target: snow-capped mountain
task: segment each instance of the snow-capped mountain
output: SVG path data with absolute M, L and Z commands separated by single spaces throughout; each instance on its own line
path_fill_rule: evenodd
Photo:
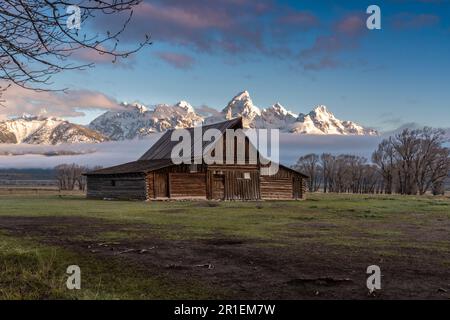
M 248 91 L 243 91 L 233 98 L 222 111 L 213 116 L 205 117 L 197 114 L 194 108 L 185 100 L 173 105 L 162 104 L 149 108 L 137 103 L 129 104 L 123 104 L 123 110 L 107 112 L 92 121 L 89 127 L 94 130 L 98 131 L 113 140 L 131 139 L 147 135 L 151 133 L 164 131 L 170 129 L 191 127 L 202 124 L 209 124 L 239 117 L 243 117 L 243 123 L 245 128 L 274 129 L 279 129 L 283 132 L 300 134 L 337 135 L 378 135 L 376 131 L 365 128 L 351 121 L 342 121 L 338 119 L 324 106 L 319 106 L 309 113 L 298 115 L 289 111 L 279 103 L 265 109 L 261 109 L 255 106 Z
M 248 91 L 243 91 L 234 97 L 222 110 L 217 112 L 212 116 L 201 116 L 187 101 L 181 101 L 173 105 L 161 104 L 151 107 L 138 103 L 122 103 L 122 110 L 108 111 L 98 117 L 90 123 L 88 127 L 74 124 L 60 118 L 37 116 L 25 116 L 0 122 L 0 143 L 56 144 L 85 142 L 90 143 L 102 142 L 108 140 L 126 140 L 172 129 L 193 127 L 203 123 L 208 124 L 241 117 L 245 128 L 272 129 L 278 129 L 283 132 L 299 134 L 338 135 L 379 135 L 375 130 L 367 129 L 351 121 L 342 121 L 338 119 L 324 106 L 318 106 L 312 111 L 306 114 L 302 113 L 298 115 L 288 110 L 279 103 L 277 103 L 263 110 L 255 106 Z
M 222 110 L 222 114 L 224 114 L 226 119 L 229 120 L 238 117 L 242 117 L 244 126 L 253 127 L 254 125 L 255 119 L 261 116 L 261 110 L 253 104 L 248 91 L 243 91 L 245 92 L 240 93 L 231 100 L 226 107 Z
M 194 108 L 184 100 L 174 105 L 168 105 L 164 104 L 158 105 L 151 109 L 137 103 L 130 104 L 124 103 L 123 110 L 115 111 L 108 111 L 92 121 L 89 125 L 89 128 L 97 131 L 114 140 L 132 139 L 136 137 L 144 136 L 156 132 L 160 132 L 175 128 L 183 128 L 192 127 L 201 124 L 204 119 L 195 113 Z
M 284 132 L 303 134 L 332 135 L 379 135 L 375 130 L 367 129 L 351 121 L 342 121 L 338 119 L 323 105 L 317 106 L 314 110 L 307 114 L 301 114 L 297 115 L 289 111 L 279 103 L 277 103 L 270 107 L 262 110 L 255 106 L 252 101 L 248 92 L 244 91 L 233 98 L 219 116 L 206 119 L 206 123 L 211 123 L 240 116 L 242 117 L 244 126 L 248 128 L 264 128 L 279 129 Z
M 371 129 L 367 129 L 351 121 L 342 121 L 338 119 L 323 105 L 319 105 L 314 110 L 307 114 L 300 114 L 290 131 L 294 133 L 314 134 L 347 135 L 379 135 L 376 131 Z
M 52 117 L 30 116 L 22 116 L 22 117 L 0 122 L 0 143 L 7 143 L 16 144 L 20 143 L 37 144 L 46 144 L 53 145 L 65 143 L 96 143 L 108 140 L 104 135 L 80 125 L 74 124 L 62 119 Z

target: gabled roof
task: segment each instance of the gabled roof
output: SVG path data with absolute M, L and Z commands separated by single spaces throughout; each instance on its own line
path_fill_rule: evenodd
M 165 132 L 163 136 L 137 161 L 127 163 L 120 165 L 97 170 L 86 173 L 86 175 L 104 175 L 117 174 L 140 173 L 144 173 L 164 168 L 173 165 L 171 158 L 172 149 L 180 142 L 178 141 L 171 141 L 171 138 L 173 131 L 178 129 L 173 129 Z M 202 133 L 211 128 L 218 129 L 223 135 L 227 129 L 242 129 L 242 118 L 238 118 L 227 121 L 202 126 Z M 195 137 L 194 132 L 194 128 L 188 128 L 191 137 L 203 139 L 203 137 Z M 202 140 L 202 149 L 212 143 L 208 141 L 203 142 Z M 194 148 L 192 147 L 192 157 L 194 157 Z M 195 142 L 192 138 L 192 146 L 193 146 Z
M 168 131 L 138 160 L 171 159 L 171 153 L 173 149 L 180 141 L 171 141 L 172 132 L 177 129 L 173 129 Z M 209 125 L 205 125 L 201 127 L 203 132 L 209 129 L 218 129 L 223 135 L 227 129 L 243 129 L 242 118 L 237 118 L 231 120 L 213 124 Z M 201 155 L 195 155 L 193 146 L 197 142 L 193 139 L 201 139 L 202 145 L 202 150 L 212 143 L 209 141 L 203 141 L 203 135 L 200 137 L 195 137 L 194 132 L 194 128 L 187 128 L 192 138 L 191 142 L 192 158 L 196 156 L 203 156 Z
M 304 178 L 309 179 L 309 176 L 297 170 L 287 166 L 280 164 L 279 165 L 279 166 L 287 170 L 300 175 Z
M 164 168 L 173 165 L 171 159 L 164 159 L 160 160 L 140 160 L 119 165 L 111 167 L 101 169 L 93 171 L 86 173 L 86 175 L 103 175 L 122 174 L 141 173 L 145 173 L 156 170 Z

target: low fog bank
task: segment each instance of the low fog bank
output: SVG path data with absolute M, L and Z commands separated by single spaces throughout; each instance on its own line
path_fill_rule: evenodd
M 373 153 L 382 139 L 382 137 L 374 136 L 326 136 L 304 135 L 282 134 L 280 136 L 280 154 L 281 162 L 288 165 L 296 164 L 295 163 L 299 157 L 310 153 L 323 154 L 321 153 L 342 154 L 349 154 L 363 156 L 370 160 Z
M 85 166 L 101 166 L 106 167 L 136 160 L 141 156 L 160 138 L 162 134 L 155 134 L 145 138 L 126 141 L 108 142 L 97 144 L 79 144 L 50 146 L 28 145 L 0 145 L 0 153 L 12 153 L 25 155 L 5 156 L 0 156 L 0 168 L 51 168 L 64 163 L 75 163 Z M 382 138 L 365 136 L 324 136 L 280 134 L 280 162 L 286 165 L 293 165 L 300 156 L 310 153 L 354 154 L 369 158 Z M 40 154 L 47 153 L 63 153 L 66 152 L 75 152 L 80 154 L 74 155 L 60 155 L 46 156 Z
M 92 167 L 95 166 L 110 166 L 137 160 L 141 156 L 160 138 L 161 134 L 156 134 L 145 138 L 125 141 L 107 142 L 96 144 L 64 144 L 56 146 L 50 146 L 28 145 L 23 144 L 17 145 L 0 145 L 0 153 L 8 152 L 13 153 L 29 153 L 24 155 L 4 156 L 0 156 L 0 168 L 52 168 L 60 164 L 69 163 L 75 163 L 80 165 Z M 62 155 L 46 156 L 40 154 L 49 152 L 60 153 L 68 152 L 67 151 L 79 153 L 75 155 Z

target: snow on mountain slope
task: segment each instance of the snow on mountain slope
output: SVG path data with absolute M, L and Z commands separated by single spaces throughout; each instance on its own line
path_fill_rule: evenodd
M 96 118 L 89 124 L 89 128 L 98 131 L 114 140 L 132 139 L 136 137 L 144 136 L 154 132 L 160 132 L 174 128 L 184 128 L 196 126 L 203 122 L 203 118 L 197 115 L 191 105 L 184 100 L 172 106 L 163 104 L 155 106 L 152 110 L 135 103 L 130 105 L 125 104 L 123 110 L 117 111 L 109 111 Z
M 20 143 L 37 144 L 49 144 L 53 145 L 65 143 L 72 143 L 76 142 L 93 143 L 102 142 L 108 139 L 99 133 L 82 126 L 74 124 L 62 119 L 49 117 L 42 117 L 24 116 L 19 118 L 4 121 L 0 122 L 0 143 L 7 143 L 16 144 Z
M 222 111 L 222 114 L 224 114 L 226 119 L 229 120 L 240 116 L 243 118 L 244 126 L 249 127 L 254 127 L 254 119 L 261 116 L 261 111 L 258 107 L 254 106 L 253 102 L 251 99 L 248 91 L 244 91 L 235 96 Z
M 349 121 L 342 121 L 338 119 L 324 105 L 320 105 L 308 114 L 300 114 L 296 122 L 291 130 L 294 133 L 317 134 L 340 135 L 378 135 L 376 131 L 370 129 L 366 129 L 356 123 Z
M 118 111 L 108 111 L 93 120 L 88 127 L 74 124 L 59 118 L 36 116 L 26 116 L 0 122 L 0 143 L 8 143 L 47 144 L 78 143 L 83 142 L 94 143 L 109 140 L 123 140 L 146 136 L 152 133 L 175 129 L 193 127 L 203 123 L 208 124 L 242 116 L 244 128 L 273 129 L 298 134 L 333 135 L 379 135 L 376 131 L 365 128 L 351 121 L 342 121 L 338 119 L 324 106 L 319 106 L 309 113 L 297 115 L 289 111 L 279 103 L 265 109 L 261 109 L 255 106 L 248 91 L 243 91 L 234 97 L 221 112 L 217 112 L 212 116 L 201 116 L 187 101 L 180 101 L 174 105 L 160 104 L 151 108 L 139 103 L 123 103 L 123 109 Z
M 280 103 L 276 103 L 276 104 L 268 108 L 261 111 L 261 115 L 255 121 L 255 127 L 263 129 L 279 129 L 284 131 L 288 128 L 292 126 L 292 124 L 296 121 L 297 115 L 291 112 L 286 110 Z
M 130 139 L 147 135 L 153 132 L 161 132 L 169 129 L 193 127 L 202 123 L 209 124 L 242 116 L 244 128 L 279 129 L 283 132 L 323 135 L 329 134 L 342 135 L 378 135 L 376 131 L 365 128 L 351 121 L 342 121 L 338 119 L 324 106 L 319 106 L 309 113 L 297 115 L 289 111 L 279 103 L 262 110 L 255 106 L 248 91 L 243 91 L 233 98 L 222 111 L 213 116 L 204 117 L 196 113 L 195 109 L 186 100 L 173 105 L 160 104 L 151 109 L 139 104 L 124 104 L 124 109 L 120 111 L 109 111 L 98 117 L 88 126 L 92 129 L 96 130 L 113 140 Z
M 303 114 L 297 115 L 287 110 L 279 103 L 265 109 L 261 110 L 253 104 L 248 92 L 244 91 L 232 99 L 228 104 L 226 108 L 222 110 L 221 115 L 205 120 L 206 124 L 241 116 L 243 120 L 244 127 L 249 128 L 270 128 L 279 129 L 284 132 L 304 134 L 328 135 L 379 135 L 376 131 L 370 129 L 366 129 L 356 123 L 349 121 L 342 121 L 338 119 L 328 110 L 326 106 L 320 105 L 308 114 Z

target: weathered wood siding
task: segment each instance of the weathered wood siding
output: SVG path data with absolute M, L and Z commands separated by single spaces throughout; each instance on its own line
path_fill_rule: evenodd
M 261 176 L 261 199 L 293 199 L 292 179 L 288 178 L 275 178 L 268 176 Z
M 213 174 L 212 176 L 211 185 L 210 198 L 216 200 L 224 200 L 225 198 L 225 175 Z
M 147 199 L 151 199 L 155 198 L 155 176 L 154 172 L 151 172 L 146 175 L 146 186 L 147 190 L 146 195 Z
M 155 193 L 155 197 L 158 198 L 165 198 L 169 197 L 169 186 L 168 173 L 162 172 L 156 172 L 155 175 L 154 185 Z
M 147 185 L 147 195 L 148 199 L 163 198 L 206 198 L 207 191 L 206 180 L 206 165 L 197 165 L 197 172 L 191 172 L 191 166 L 183 164 L 181 165 L 173 166 L 148 173 L 146 177 Z
M 157 170 L 146 175 L 141 174 L 93 175 L 87 177 L 87 197 L 98 199 L 110 198 L 115 199 L 129 199 L 142 200 L 160 198 L 180 199 L 185 198 L 202 198 L 222 200 L 242 200 L 277 199 L 281 200 L 298 199 L 304 199 L 306 192 L 306 180 L 303 176 L 285 168 L 280 167 L 278 172 L 271 176 L 262 176 L 257 165 L 217 165 L 211 166 L 199 165 L 196 172 L 190 172 L 191 168 L 187 165 L 179 165 Z M 245 178 L 246 172 L 251 179 Z
M 277 173 L 269 176 L 263 175 L 260 176 L 261 186 L 261 199 L 275 199 L 286 200 L 294 198 L 293 179 L 293 174 L 289 171 L 285 169 L 280 167 Z
M 211 199 L 238 200 L 256 200 L 260 199 L 260 193 L 259 172 L 256 166 L 247 165 L 239 166 L 226 166 L 228 165 L 216 166 L 217 165 L 208 167 L 208 172 L 207 177 L 208 183 L 208 198 Z M 247 172 L 250 176 L 250 179 L 245 179 L 243 175 Z M 223 182 L 223 191 L 222 188 L 222 180 Z
M 107 176 L 87 176 L 87 198 L 94 199 L 103 199 L 107 198 L 116 199 L 145 200 L 147 187 L 144 175 L 138 175 L 131 174 L 127 175 Z
M 170 198 L 190 198 L 188 197 L 196 198 L 201 197 L 206 198 L 206 173 L 169 173 L 170 188 L 169 192 L 170 194 Z

